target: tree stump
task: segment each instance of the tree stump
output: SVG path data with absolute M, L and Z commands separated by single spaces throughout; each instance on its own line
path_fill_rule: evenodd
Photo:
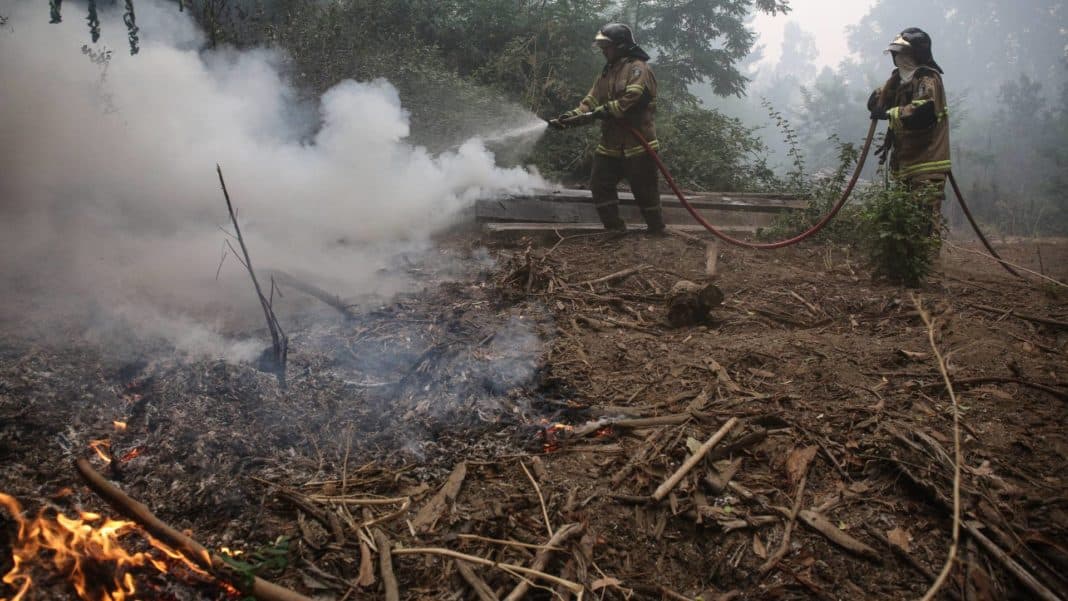
M 711 310 L 722 303 L 725 297 L 721 290 L 715 285 L 710 283 L 704 285 L 685 280 L 679 280 L 671 289 L 667 298 L 668 320 L 673 327 L 682 327 L 702 323 L 707 319 Z

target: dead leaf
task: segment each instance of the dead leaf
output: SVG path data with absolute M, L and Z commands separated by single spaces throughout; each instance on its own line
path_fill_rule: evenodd
M 612 586 L 617 587 L 621 585 L 622 581 L 618 579 L 610 577 L 606 577 L 594 581 L 591 585 L 591 590 L 595 591 L 607 587 Z
M 303 572 L 301 572 L 302 580 L 305 587 L 314 590 L 330 590 L 332 587 L 318 580 Z
M 754 532 L 753 539 L 753 551 L 756 556 L 761 559 L 767 559 L 768 555 L 766 547 L 760 538 L 758 533 Z
M 787 473 L 791 484 L 797 484 L 803 474 L 807 472 L 809 465 L 818 451 L 818 447 L 814 446 L 810 446 L 802 449 L 794 449 L 788 458 L 786 463 Z
M 760 369 L 751 368 L 746 369 L 753 375 L 759 377 L 769 379 L 773 379 L 777 376 L 772 372 Z
M 898 353 L 904 357 L 910 360 L 915 361 L 922 361 L 926 360 L 930 358 L 930 353 L 924 352 L 910 351 L 902 349 L 898 349 Z
M 905 530 L 898 527 L 886 532 L 886 535 L 890 543 L 898 547 L 907 552 L 911 551 L 911 535 Z
M 848 485 L 847 489 L 851 492 L 858 494 L 862 494 L 868 492 L 871 488 L 870 484 L 866 481 L 858 481 Z
M 691 455 L 696 453 L 702 445 L 702 443 L 696 439 L 692 437 L 688 437 L 686 441 L 686 445 Z
M 1016 400 L 1012 394 L 991 386 L 986 386 L 973 389 L 973 393 L 981 393 L 1005 401 L 1011 402 Z

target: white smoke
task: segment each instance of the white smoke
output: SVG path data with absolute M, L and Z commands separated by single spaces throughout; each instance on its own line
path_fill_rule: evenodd
M 218 226 L 230 227 L 214 166 L 220 164 L 241 219 L 254 264 L 312 276 L 341 294 L 388 292 L 395 283 L 382 281 L 376 271 L 403 244 L 421 244 L 479 196 L 543 185 L 536 173 L 495 167 L 493 156 L 475 139 L 439 157 L 407 143 L 409 118 L 388 81 L 341 82 L 321 97 L 318 107 L 297 103 L 297 92 L 280 75 L 281 56 L 265 50 L 202 52 L 202 34 L 172 3 L 138 1 L 141 53 L 130 57 L 126 45 L 126 30 L 118 13 L 102 11 L 100 43 L 90 46 L 95 53 L 114 49 L 109 60 L 94 63 L 81 47 L 88 42 L 88 31 L 76 6 L 67 5 L 63 24 L 48 24 L 48 4 L 27 0 L 0 3 L 0 13 L 9 19 L 0 34 L 0 317 L 17 318 L 14 312 L 93 304 L 104 309 L 122 307 L 123 322 L 140 313 L 146 320 L 175 319 L 180 328 L 154 326 L 153 334 L 182 329 L 189 316 L 203 317 L 231 306 L 233 299 L 252 300 L 242 267 L 231 258 L 215 283 L 224 237 Z M 180 342 L 208 339 L 200 334 Z

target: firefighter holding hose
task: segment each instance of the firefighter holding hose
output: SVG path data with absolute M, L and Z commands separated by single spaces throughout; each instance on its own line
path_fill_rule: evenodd
M 661 234 L 665 230 L 659 194 L 657 165 L 630 129 L 637 130 L 654 151 L 660 147 L 656 137 L 654 119 L 657 91 L 656 79 L 648 63 L 649 55 L 637 45 L 631 28 L 618 22 L 603 26 L 595 37 L 594 45 L 600 48 L 606 59 L 606 65 L 588 93 L 576 108 L 550 121 L 550 125 L 559 129 L 589 124 L 601 120 L 602 133 L 601 140 L 595 151 L 590 182 L 591 192 L 599 217 L 607 230 L 626 231 L 626 225 L 619 215 L 618 184 L 623 178 L 627 180 L 651 234 Z
M 891 175 L 909 189 L 917 200 L 928 205 L 931 212 L 930 234 L 937 233 L 941 220 L 941 204 L 945 197 L 946 178 L 951 169 L 948 111 L 946 97 L 941 76 L 943 71 L 933 59 L 931 37 L 919 28 L 908 28 L 901 32 L 887 48 L 896 68 L 882 88 L 873 92 L 868 101 L 868 108 L 873 119 L 890 121 L 885 144 L 876 153 L 882 163 L 889 156 Z

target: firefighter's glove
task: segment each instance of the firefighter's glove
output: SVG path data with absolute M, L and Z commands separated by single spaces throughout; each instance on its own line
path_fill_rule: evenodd
M 604 105 L 602 105 L 594 109 L 590 114 L 591 118 L 595 120 L 606 120 L 612 117 L 611 113 L 607 109 Z
M 871 120 L 889 120 L 889 115 L 887 111 L 882 109 L 876 109 L 871 111 L 870 116 Z
M 875 110 L 878 104 L 879 99 L 880 95 L 880 90 L 874 90 L 867 100 L 867 109 L 870 111 Z

